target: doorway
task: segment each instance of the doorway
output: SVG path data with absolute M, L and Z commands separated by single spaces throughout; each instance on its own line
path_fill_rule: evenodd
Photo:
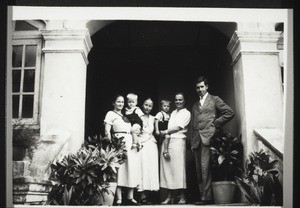
M 217 23 L 228 31 L 220 31 L 220 26 L 213 25 L 205 22 L 180 22 L 158 21 L 115 21 L 97 32 L 92 37 L 93 47 L 89 54 L 89 63 L 87 70 L 86 109 L 85 132 L 85 136 L 90 136 L 104 132 L 103 120 L 107 111 L 112 109 L 112 100 L 115 94 L 120 94 L 126 96 L 127 93 L 134 92 L 139 95 L 139 106 L 147 97 L 151 97 L 154 101 L 153 116 L 159 109 L 159 99 L 166 99 L 174 100 L 174 93 L 178 91 L 182 91 L 186 94 L 187 100 L 187 109 L 190 109 L 193 103 L 198 99 L 194 89 L 194 81 L 197 76 L 202 75 L 206 76 L 211 80 L 210 85 L 210 93 L 218 95 L 227 103 L 234 108 L 234 93 L 232 71 L 230 67 L 231 57 L 226 48 L 230 35 L 226 35 L 227 32 L 233 34 L 235 27 L 235 23 Z
M 235 23 L 180 22 L 154 21 L 115 21 L 97 32 L 92 37 L 93 47 L 89 54 L 89 63 L 87 70 L 86 109 L 85 136 L 104 135 L 103 121 L 107 112 L 112 109 L 112 101 L 115 95 L 119 94 L 126 96 L 130 91 L 139 95 L 139 107 L 148 96 L 154 101 L 153 116 L 159 111 L 159 100 L 164 99 L 174 100 L 174 94 L 179 91 L 185 93 L 187 100 L 187 109 L 191 110 L 192 104 L 199 99 L 194 89 L 194 82 L 198 75 L 205 75 L 210 81 L 209 90 L 211 94 L 220 96 L 223 100 L 235 110 L 233 74 L 231 66 L 231 56 L 226 48 L 236 27 Z M 196 199 L 199 194 L 196 185 L 196 176 L 192 153 L 187 149 L 187 183 L 188 187 L 187 196 L 189 200 Z M 237 123 L 234 119 L 224 128 L 235 136 Z M 164 192 L 160 192 L 160 198 L 164 198 Z

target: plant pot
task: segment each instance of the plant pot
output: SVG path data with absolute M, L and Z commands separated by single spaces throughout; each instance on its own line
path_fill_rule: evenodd
M 13 161 L 21 161 L 25 158 L 26 154 L 26 148 L 22 146 L 17 145 L 13 145 Z
M 214 199 L 215 204 L 226 204 L 233 203 L 235 194 L 236 186 L 235 182 L 231 181 L 220 181 L 218 182 L 212 182 L 212 188 Z
M 110 187 L 109 185 L 108 191 L 109 193 L 104 192 L 103 194 L 102 192 L 102 196 L 100 196 L 98 201 L 97 204 L 100 205 L 105 205 L 109 206 L 113 205 L 115 193 L 116 191 L 117 183 L 115 182 L 110 182 Z

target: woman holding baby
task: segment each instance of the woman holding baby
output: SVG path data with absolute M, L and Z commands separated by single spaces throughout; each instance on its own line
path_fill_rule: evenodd
M 149 202 L 147 198 L 149 191 L 159 191 L 159 186 L 168 190 L 168 197 L 161 204 L 173 204 L 175 195 L 179 190 L 180 194 L 179 204 L 183 204 L 186 202 L 184 192 L 186 188 L 185 161 L 186 136 L 187 126 L 191 117 L 190 113 L 185 107 L 185 97 L 183 93 L 178 93 L 174 95 L 176 108 L 171 114 L 167 130 L 159 132 L 169 144 L 163 146 L 161 154 L 167 151 L 163 147 L 167 147 L 170 158 L 167 159 L 161 155 L 161 164 L 160 176 L 161 181 L 159 183 L 159 163 L 157 142 L 153 134 L 155 127 L 155 117 L 150 114 L 153 107 L 153 101 L 149 98 L 145 100 L 142 106 L 142 111 L 136 106 L 137 102 L 137 96 L 129 93 L 127 107 L 124 116 L 122 110 L 124 106 L 124 96 L 117 96 L 113 103 L 114 110 L 108 112 L 104 120 L 105 126 L 105 133 L 108 138 L 112 138 L 112 134 L 118 138 L 124 137 L 127 153 L 127 161 L 119 167 L 118 174 L 116 200 L 117 205 L 122 205 L 122 187 L 127 187 L 127 205 L 141 205 L 133 198 L 134 188 L 141 192 L 141 204 L 148 204 Z M 137 114 L 132 116 L 127 115 Z
M 131 133 L 133 138 L 132 145 L 131 149 L 135 149 L 140 152 L 140 158 L 141 182 L 138 187 L 138 191 L 140 192 L 141 204 L 150 204 L 149 196 L 150 192 L 159 190 L 159 168 L 158 151 L 157 142 L 153 134 L 154 130 L 155 118 L 150 113 L 153 107 L 153 102 L 151 98 L 148 98 L 143 102 L 141 110 L 137 105 L 138 103 L 138 97 L 135 93 L 130 93 L 126 96 L 127 100 L 127 106 L 125 109 L 125 115 L 130 121 L 132 126 L 131 129 Z
M 166 189 L 168 193 L 167 198 L 161 204 L 171 204 L 175 203 L 175 197 L 179 191 L 179 199 L 178 204 L 185 204 L 186 202 L 185 192 L 186 186 L 186 171 L 185 167 L 186 153 L 186 143 L 187 135 L 186 137 L 187 128 L 191 118 L 191 114 L 185 107 L 186 102 L 184 93 L 180 92 L 175 94 L 175 103 L 176 109 L 171 113 L 170 118 L 168 124 L 167 130 L 161 131 L 160 134 L 165 137 L 163 143 L 161 152 L 160 169 L 160 187 Z M 164 152 L 168 152 L 169 157 L 165 157 Z M 169 142 L 168 146 L 163 144 L 166 142 Z M 168 150 L 164 150 L 167 146 Z
M 131 132 L 132 128 L 131 124 L 127 118 L 123 115 L 122 111 L 124 107 L 124 97 L 118 94 L 113 101 L 113 110 L 109 111 L 106 115 L 104 120 L 105 130 L 105 136 L 110 140 L 113 136 L 124 140 L 127 153 L 127 158 L 124 164 L 122 164 L 118 170 L 117 182 L 116 199 L 116 205 L 140 205 L 134 198 L 134 188 L 136 188 L 140 185 L 141 181 L 140 156 L 140 152 L 135 149 L 132 149 L 133 144 L 133 140 Z M 123 201 L 122 196 L 122 191 L 123 187 L 127 189 L 127 200 Z

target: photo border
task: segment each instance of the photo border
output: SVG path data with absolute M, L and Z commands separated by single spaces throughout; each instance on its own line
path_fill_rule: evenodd
M 293 133 L 294 107 L 293 103 L 294 93 L 294 83 L 293 68 L 294 64 L 293 55 L 293 11 L 292 9 L 288 11 L 287 21 L 284 25 L 285 29 L 284 31 L 289 28 L 287 35 L 289 37 L 284 40 L 285 49 L 287 54 L 290 54 L 286 56 L 286 68 L 287 73 L 285 77 L 285 89 L 286 91 L 284 99 L 286 104 L 284 108 L 285 115 L 285 123 L 288 124 L 287 127 L 285 136 L 284 165 L 284 207 L 291 207 L 293 200 L 293 188 L 293 158 L 294 152 L 292 151 L 294 143 L 293 142 Z M 6 118 L 5 122 L 6 126 L 6 135 L 7 141 L 6 146 L 6 161 L 7 189 L 6 194 L 10 191 L 12 192 L 12 173 L 8 170 L 11 169 L 12 171 L 11 157 L 9 156 L 12 150 L 11 145 L 7 145 L 10 143 L 9 138 L 11 138 L 11 129 L 10 125 L 11 109 L 7 106 L 11 106 L 11 100 L 7 98 L 11 89 L 10 82 L 11 84 L 11 77 L 8 71 L 4 76 L 6 79 L 5 92 L 7 96 L 5 100 L 6 109 L 5 110 L 6 114 Z M 11 27 L 9 23 L 12 18 L 12 8 L 8 6 L 7 11 L 7 27 Z M 11 38 L 9 41 L 9 37 L 11 37 L 11 31 L 7 30 L 7 54 L 11 54 L 11 50 L 9 46 L 11 43 Z M 12 195 L 10 198 L 8 193 L 6 197 L 8 203 L 12 199 Z M 7 63 L 11 63 L 11 60 L 9 56 L 7 56 Z M 7 64 L 7 69 L 9 68 L 9 64 Z M 23 1 L 17 1 L 19 2 L 23 3 Z M 13 204 L 6 204 L 10 206 Z

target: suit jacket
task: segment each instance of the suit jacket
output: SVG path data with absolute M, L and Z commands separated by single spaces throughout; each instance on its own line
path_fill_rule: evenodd
M 233 118 L 234 114 L 232 109 L 228 105 L 224 103 L 224 101 L 217 96 L 215 96 L 208 94 L 204 103 L 200 110 L 200 106 L 199 101 L 194 104 L 192 108 L 191 120 L 190 125 L 191 130 L 190 141 L 191 148 L 194 149 L 198 148 L 200 143 L 200 138 L 204 145 L 210 145 L 210 141 L 216 132 L 216 130 L 225 124 Z

